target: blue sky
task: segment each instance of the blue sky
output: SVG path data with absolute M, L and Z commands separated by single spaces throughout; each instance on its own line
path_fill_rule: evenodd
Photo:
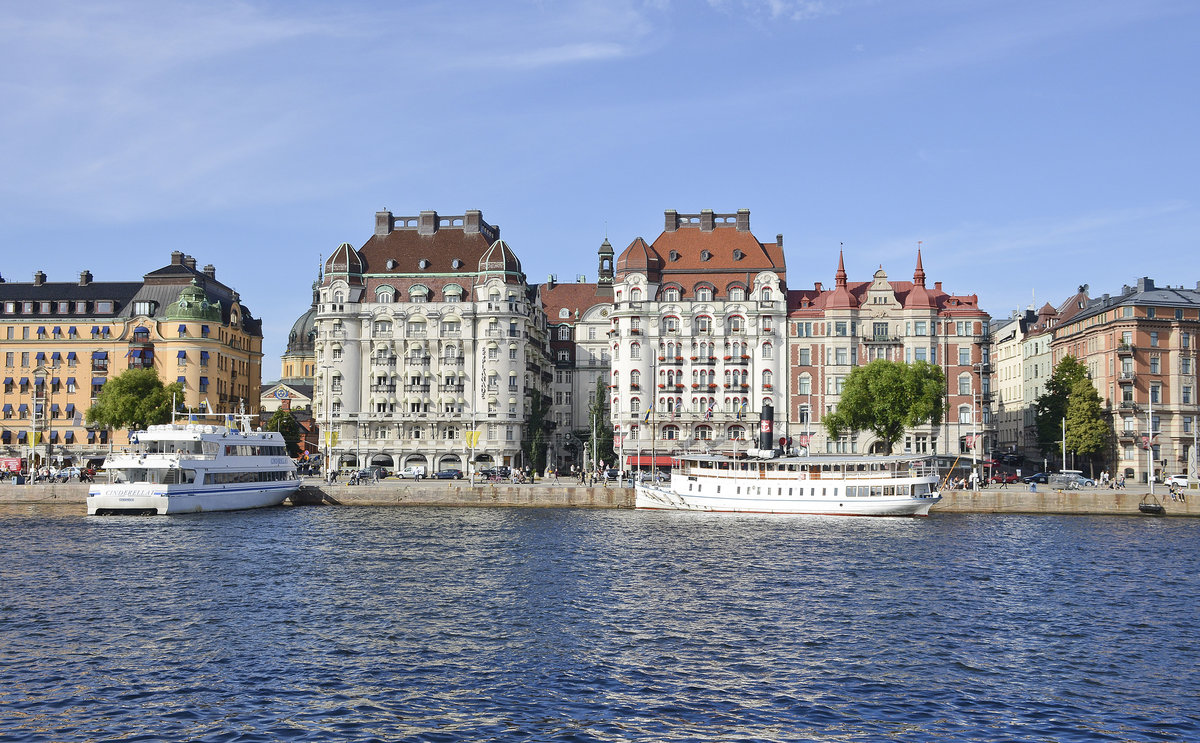
M 532 281 L 595 274 L 595 250 L 607 234 L 618 251 L 639 235 L 651 240 L 661 231 L 663 210 L 751 210 L 752 229 L 763 241 L 783 232 L 791 288 L 831 282 L 842 242 L 851 280 L 866 280 L 881 263 L 893 278 L 910 279 L 919 240 L 928 277 L 956 293 L 975 293 L 995 317 L 1032 302 L 1059 302 L 1086 282 L 1097 297 L 1145 275 L 1175 286 L 1197 283 L 1200 3 L 1187 1 L 767 0 L 551 2 L 49 2 L 6 4 L 0 18 L 0 274 L 24 282 L 41 268 L 54 280 L 74 280 L 85 267 L 100 280 L 127 280 L 164 264 L 175 249 L 212 264 L 264 323 L 264 381 L 277 377 L 287 329 L 308 304 L 318 262 L 344 240 L 359 246 L 372 232 L 374 211 L 460 213 L 479 208 L 518 252 Z

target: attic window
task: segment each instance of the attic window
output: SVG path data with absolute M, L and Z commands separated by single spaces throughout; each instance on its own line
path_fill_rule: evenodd
M 701 252 L 701 261 L 708 261 L 711 259 L 712 255 L 710 251 L 706 250 Z
M 456 258 L 452 262 L 452 267 L 456 269 L 461 269 L 464 265 L 462 260 Z
M 418 265 L 420 269 L 427 269 L 431 262 L 427 259 L 422 258 L 418 261 Z
M 744 252 L 739 249 L 733 250 L 733 258 L 736 260 L 740 260 L 745 256 Z
M 560 308 L 559 313 L 559 318 L 570 318 L 570 313 L 569 309 L 564 307 L 565 308 Z
M 389 270 L 391 269 L 395 269 L 397 265 L 397 261 L 393 259 L 386 260 L 386 266 Z
M 671 250 L 669 253 L 669 260 L 675 261 L 679 260 L 679 253 L 675 250 Z

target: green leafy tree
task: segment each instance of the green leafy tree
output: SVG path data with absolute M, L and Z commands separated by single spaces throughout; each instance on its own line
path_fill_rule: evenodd
M 940 367 L 924 362 L 909 364 L 879 359 L 854 369 L 845 381 L 840 401 L 835 412 L 825 417 L 823 422 L 829 436 L 836 439 L 845 431 L 870 430 L 885 444 L 889 453 L 906 430 L 928 423 L 940 425 L 946 410 L 945 378 Z
M 1071 389 L 1066 408 L 1066 445 L 1068 449 L 1085 458 L 1089 464 L 1090 473 L 1094 474 L 1095 458 L 1107 450 L 1110 432 L 1098 392 L 1089 379 L 1083 379 L 1075 382 Z
M 153 368 L 127 370 L 104 384 L 95 403 L 87 410 L 86 419 L 88 423 L 101 425 L 113 429 L 124 429 L 141 430 L 150 425 L 166 423 L 171 421 L 173 398 L 177 405 L 182 405 L 183 387 L 177 382 L 164 386 Z
M 1068 400 L 1075 384 L 1080 381 L 1088 381 L 1087 368 L 1073 356 L 1067 355 L 1056 366 L 1046 384 L 1046 390 L 1035 402 L 1036 423 L 1039 445 L 1043 453 L 1058 453 L 1060 449 L 1058 444 L 1061 440 L 1063 418 L 1067 415 Z
M 554 422 L 549 418 L 550 402 L 549 398 L 536 390 L 532 390 L 530 397 L 528 412 L 524 427 L 522 445 L 526 461 L 530 463 L 537 473 L 545 470 L 548 446 Z
M 595 426 L 581 431 L 577 431 L 573 434 L 584 448 L 588 460 L 592 459 L 593 445 L 593 438 L 595 438 L 595 450 L 598 461 L 613 463 L 616 459 L 613 443 L 613 429 L 610 417 L 610 408 L 608 402 L 608 390 L 602 376 L 597 381 L 589 406 L 589 422 L 596 421 Z
M 276 410 L 264 427 L 269 431 L 275 431 L 281 433 L 286 444 L 289 456 L 294 457 L 299 456 L 300 427 L 290 411 L 281 408 Z

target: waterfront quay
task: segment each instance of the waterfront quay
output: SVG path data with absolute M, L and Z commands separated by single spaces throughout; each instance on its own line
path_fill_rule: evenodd
M 418 482 L 393 480 L 358 485 L 330 484 L 310 479 L 289 502 L 295 506 L 416 506 L 628 509 L 633 507 L 634 493 L 632 487 L 621 487 L 615 484 L 586 486 L 563 481 L 526 484 L 473 484 L 456 481 L 427 480 Z M 1062 490 L 990 487 L 977 492 L 966 490 L 946 491 L 930 513 L 1141 515 L 1138 506 L 1149 491 L 1142 489 L 1113 490 L 1102 488 Z M 16 484 L 0 483 L 0 505 L 49 503 L 85 505 L 88 485 L 83 483 Z M 1156 490 L 1155 496 L 1165 507 L 1165 516 L 1200 516 L 1200 493 L 1192 492 L 1182 501 L 1172 501 L 1165 488 Z

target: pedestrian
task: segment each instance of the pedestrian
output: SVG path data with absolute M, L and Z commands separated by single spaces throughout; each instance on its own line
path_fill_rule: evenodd
M 1000 489 L 1008 489 L 1008 479 L 1002 475 L 1000 478 Z
M 556 484 L 559 482 L 558 475 L 557 467 L 553 467 L 551 471 L 553 476 L 554 481 Z

